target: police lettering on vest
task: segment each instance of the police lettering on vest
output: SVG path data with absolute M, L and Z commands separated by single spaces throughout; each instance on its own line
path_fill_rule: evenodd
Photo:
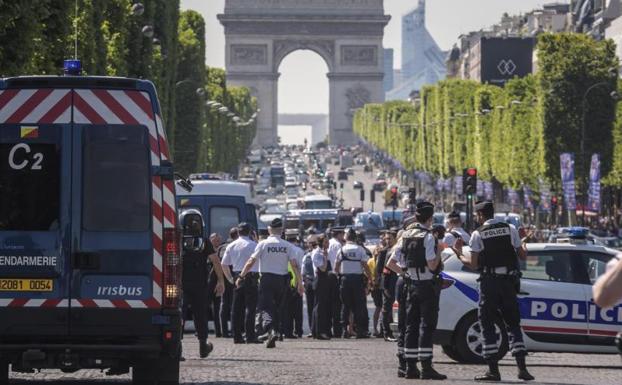
M 518 260 L 515 248 L 512 242 L 511 231 L 510 225 L 502 222 L 485 224 L 478 229 L 484 248 L 479 255 L 479 262 L 480 268 L 489 268 L 506 267 L 510 270 L 517 269 Z

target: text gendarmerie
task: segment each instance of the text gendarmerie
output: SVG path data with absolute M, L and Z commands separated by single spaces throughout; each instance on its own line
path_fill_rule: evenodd
M 56 266 L 57 262 L 57 256 L 4 256 L 0 255 L 0 266 L 45 266 L 52 267 Z

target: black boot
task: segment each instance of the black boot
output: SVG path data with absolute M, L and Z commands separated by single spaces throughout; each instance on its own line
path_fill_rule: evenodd
M 203 339 L 199 340 L 199 349 L 200 357 L 202 358 L 206 358 L 213 350 L 213 345 L 205 340 L 206 339 Z
M 414 359 L 407 359 L 406 361 L 407 365 L 407 369 L 405 377 L 407 379 L 419 379 L 421 376 L 421 374 L 417 367 L 417 361 Z
M 501 381 L 501 378 L 498 366 L 498 363 L 495 361 L 490 361 L 489 363 L 488 361 L 489 369 L 484 375 L 477 376 L 475 377 L 475 381 L 481 381 L 496 382 Z
M 519 355 L 521 356 L 516 356 L 516 360 L 519 371 L 518 374 L 518 378 L 525 381 L 531 381 L 535 379 L 535 377 L 530 374 L 527 369 L 525 355 Z
M 431 359 L 429 359 L 421 362 L 422 366 L 421 377 L 421 379 L 442 380 L 448 379 L 447 378 L 447 376 L 439 373 L 433 368 Z
M 273 331 L 270 331 L 268 339 L 266 343 L 266 348 L 273 348 L 276 346 L 276 342 L 278 338 L 277 334 Z
M 406 375 L 407 369 L 407 365 L 406 360 L 402 354 L 397 354 L 399 365 L 397 374 L 399 378 L 404 378 Z

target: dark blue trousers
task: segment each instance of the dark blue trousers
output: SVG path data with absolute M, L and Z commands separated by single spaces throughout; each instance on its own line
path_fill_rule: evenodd
M 258 298 L 258 309 L 262 316 L 262 327 L 264 332 L 277 331 L 281 317 L 279 311 L 283 302 L 289 279 L 289 275 L 280 275 L 269 273 L 262 273 L 260 278 Z

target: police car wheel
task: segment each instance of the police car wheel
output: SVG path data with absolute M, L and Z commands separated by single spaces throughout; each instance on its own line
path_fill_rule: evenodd
M 483 340 L 482 329 L 476 313 L 471 313 L 461 321 L 456 329 L 455 340 L 456 351 L 459 357 L 458 361 L 462 363 L 477 364 L 485 363 L 482 356 Z M 494 322 L 497 336 L 497 342 L 499 349 L 498 358 L 504 357 L 508 350 L 508 338 L 500 320 Z

